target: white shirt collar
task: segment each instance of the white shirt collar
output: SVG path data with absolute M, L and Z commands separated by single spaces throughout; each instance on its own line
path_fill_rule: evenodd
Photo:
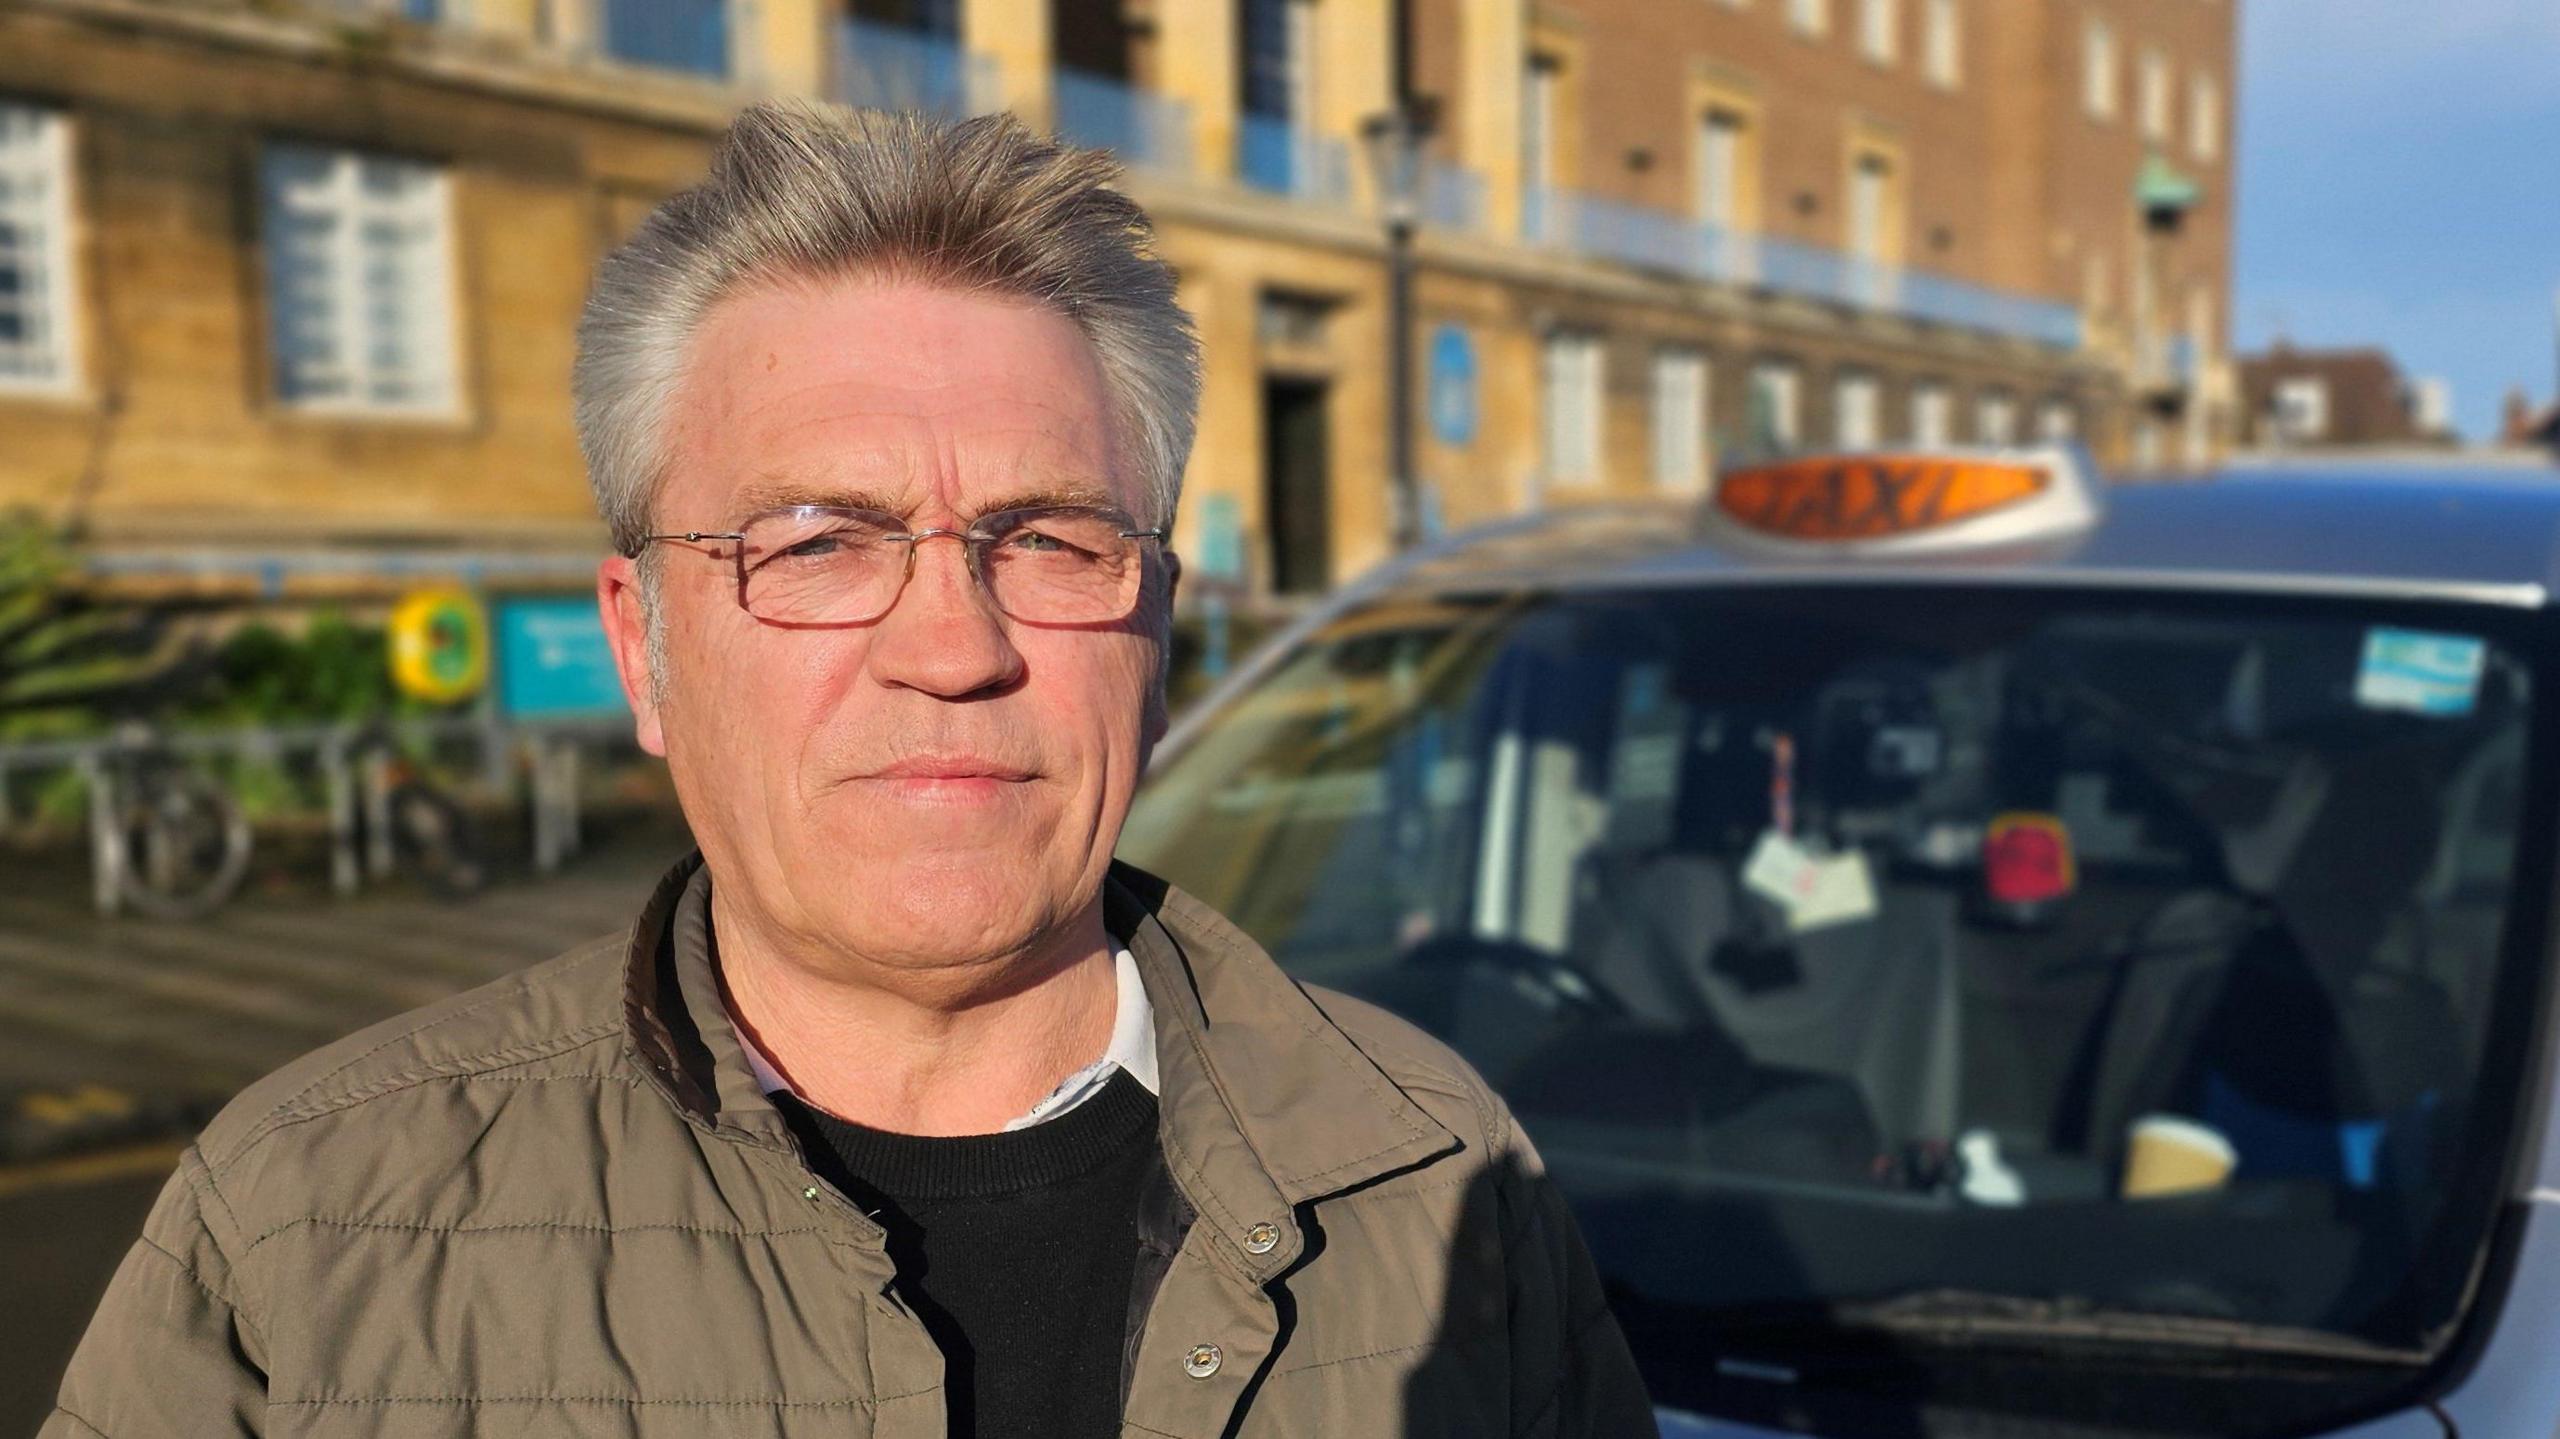
M 1152 1010 L 1132 953 L 1123 946 L 1115 953 L 1115 1010 L 1113 1026 L 1104 1054 L 1095 1062 L 1066 1077 L 1049 1095 L 1002 1127 L 1006 1131 L 1019 1130 L 1067 1112 L 1099 1092 L 1115 1070 L 1125 1070 L 1151 1094 L 1158 1093 L 1158 1070 Z M 795 1092 L 752 1038 L 739 1026 L 736 1033 L 761 1089 L 769 1095 Z

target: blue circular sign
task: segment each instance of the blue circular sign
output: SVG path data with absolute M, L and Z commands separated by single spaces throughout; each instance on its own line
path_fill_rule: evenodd
M 1477 432 L 1477 359 L 1472 340 L 1464 326 L 1444 323 L 1434 331 L 1430 346 L 1426 405 L 1433 434 L 1442 443 L 1460 447 L 1471 444 Z

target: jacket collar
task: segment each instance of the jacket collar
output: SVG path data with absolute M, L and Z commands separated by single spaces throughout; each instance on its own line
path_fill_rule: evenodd
M 1259 1282 L 1285 1269 L 1302 1249 L 1296 1207 L 1450 1152 L 1458 1141 L 1370 1060 L 1252 941 L 1207 906 L 1141 870 L 1115 862 L 1104 885 L 1106 926 L 1131 949 L 1154 1010 L 1160 1087 L 1160 1137 L 1174 1181 L 1238 1266 Z M 720 996 L 711 928 L 710 875 L 698 851 L 679 861 L 660 882 L 635 926 L 626 957 L 623 995 L 627 1049 L 660 1091 L 698 1126 L 762 1147 L 792 1148 L 788 1125 L 762 1093 Z

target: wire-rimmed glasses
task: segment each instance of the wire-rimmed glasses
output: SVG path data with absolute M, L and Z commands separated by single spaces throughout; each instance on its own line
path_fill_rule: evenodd
M 801 505 L 757 515 L 736 531 L 650 534 L 641 541 L 729 541 L 734 547 L 740 604 L 760 621 L 793 625 L 852 625 L 876 620 L 894 605 L 913 569 L 915 551 L 923 540 L 945 535 L 964 543 L 972 575 L 1006 615 L 1034 624 L 1097 624 L 1124 620 L 1134 609 L 1143 583 L 1143 543 L 1166 537 L 1162 529 L 1139 529 L 1126 513 L 1106 507 L 1057 505 L 1009 509 L 980 516 L 964 529 L 932 528 L 912 532 L 899 516 L 864 508 Z

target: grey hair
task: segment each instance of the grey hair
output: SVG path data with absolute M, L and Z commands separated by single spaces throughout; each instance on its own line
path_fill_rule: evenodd
M 599 509 L 621 554 L 641 554 L 666 461 L 666 419 L 698 326 L 722 299 L 762 284 L 868 274 L 1023 297 L 1071 319 L 1093 346 L 1113 399 L 1118 441 L 1140 466 L 1149 527 L 1171 527 L 1195 430 L 1200 390 L 1199 340 L 1143 209 L 1116 187 L 1120 168 L 1106 153 L 1051 143 L 1008 114 L 951 122 L 787 99 L 757 103 L 738 115 L 716 146 L 706 180 L 667 199 L 599 266 L 581 316 L 573 381 L 576 426 Z

